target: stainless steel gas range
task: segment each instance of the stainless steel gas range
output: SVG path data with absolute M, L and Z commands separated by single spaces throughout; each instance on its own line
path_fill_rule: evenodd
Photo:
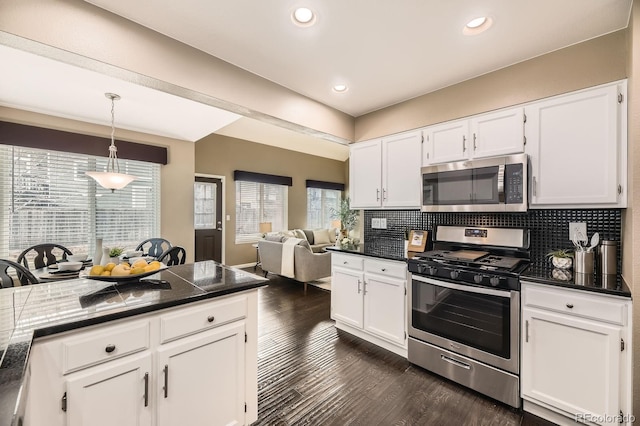
M 408 321 L 409 327 L 408 358 L 410 362 L 514 407 L 520 408 L 519 381 L 520 285 L 519 275 L 529 264 L 529 233 L 526 229 L 440 226 L 435 229 L 434 249 L 408 260 L 409 270 L 412 276 L 409 297 Z

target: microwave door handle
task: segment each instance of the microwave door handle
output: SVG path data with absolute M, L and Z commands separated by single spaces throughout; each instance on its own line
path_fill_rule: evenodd
M 498 200 L 500 204 L 504 204 L 505 202 L 504 176 L 505 172 L 505 166 L 506 165 L 502 164 L 498 166 L 498 179 L 497 183 L 498 195 Z

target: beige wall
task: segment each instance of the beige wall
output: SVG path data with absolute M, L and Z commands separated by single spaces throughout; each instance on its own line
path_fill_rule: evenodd
M 251 244 L 235 244 L 235 183 L 233 179 L 233 171 L 239 170 L 293 177 L 293 186 L 289 188 L 288 199 L 288 225 L 289 229 L 306 227 L 306 214 L 307 208 L 306 179 L 343 183 L 347 181 L 344 162 L 310 155 L 219 135 L 211 135 L 196 142 L 195 171 L 200 174 L 225 176 L 225 215 L 230 215 L 230 221 L 225 221 L 225 264 L 236 265 L 255 262 L 256 253 Z
M 308 134 L 317 134 L 329 140 L 344 142 L 353 141 L 353 121 L 352 117 L 207 54 L 81 0 L 0 0 L 0 43 L 47 56 L 165 91 Z
M 547 97 L 620 79 L 626 78 L 626 31 L 623 30 L 544 55 L 443 89 L 357 118 L 355 124 L 355 140 L 360 141 L 408 130 Z
M 187 261 L 191 262 L 194 258 L 193 193 L 194 160 L 195 146 L 192 142 L 183 141 L 118 129 L 116 135 L 118 139 L 167 147 L 168 151 L 168 164 L 161 167 L 161 236 L 169 240 L 175 245 L 184 246 L 187 252 Z M 105 137 L 109 138 L 111 129 L 108 127 L 65 119 L 19 110 L 4 107 L 0 107 L 0 120 L 78 133 Z
M 628 73 L 629 77 L 628 92 L 628 154 L 629 192 L 631 199 L 623 217 L 623 275 L 630 286 L 633 295 L 637 295 L 640 290 L 640 285 L 635 277 L 640 277 L 640 235 L 635 230 L 640 229 L 640 174 L 637 170 L 640 166 L 640 37 L 640 0 L 634 0 L 628 31 L 627 47 L 628 55 Z M 633 370 L 634 384 L 633 390 L 634 396 L 634 412 L 636 417 L 640 416 L 640 363 L 636 360 L 640 360 L 640 308 L 635 302 L 633 312 L 633 357 L 635 361 Z

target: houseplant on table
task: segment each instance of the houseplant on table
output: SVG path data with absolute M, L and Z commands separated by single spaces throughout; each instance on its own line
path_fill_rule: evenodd
M 359 240 L 350 236 L 349 233 L 354 229 L 357 224 L 359 216 L 359 211 L 350 209 L 350 198 L 348 197 L 341 201 L 338 209 L 331 208 L 330 212 L 332 216 L 332 218 L 340 220 L 341 225 L 341 229 L 337 239 L 339 246 L 346 249 L 355 249 L 359 242 Z

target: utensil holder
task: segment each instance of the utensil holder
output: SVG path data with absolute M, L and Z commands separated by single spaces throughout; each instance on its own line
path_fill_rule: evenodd
M 576 251 L 575 253 L 574 272 L 582 274 L 594 274 L 594 251 Z

